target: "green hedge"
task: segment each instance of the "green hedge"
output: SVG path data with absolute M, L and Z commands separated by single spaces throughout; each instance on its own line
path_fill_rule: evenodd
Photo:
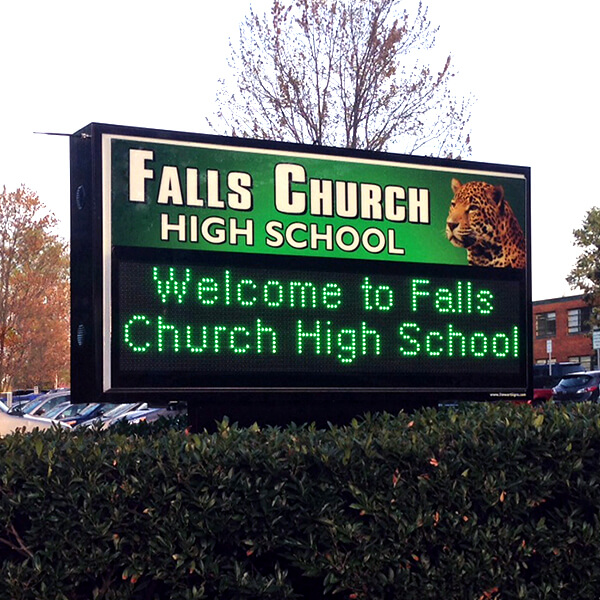
M 468 599 L 559 598 L 597 600 L 600 596 L 600 407 L 594 405 L 550 406 L 538 411 L 528 406 L 473 405 L 454 410 L 426 410 L 410 415 L 366 417 L 345 427 L 238 428 L 223 421 L 213 433 L 191 434 L 176 430 L 153 432 L 151 427 L 123 432 L 86 431 L 81 433 L 57 431 L 10 435 L 0 441 L 0 599 L 131 599 L 244 598 Z

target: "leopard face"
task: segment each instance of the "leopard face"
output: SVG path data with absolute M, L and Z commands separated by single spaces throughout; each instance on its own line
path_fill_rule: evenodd
M 470 182 L 464 185 L 454 178 L 451 186 L 454 193 L 446 223 L 446 237 L 454 246 L 467 249 L 468 261 L 470 265 L 503 267 L 524 268 L 526 263 L 525 239 L 521 228 L 509 204 L 505 198 L 503 188 L 483 182 Z

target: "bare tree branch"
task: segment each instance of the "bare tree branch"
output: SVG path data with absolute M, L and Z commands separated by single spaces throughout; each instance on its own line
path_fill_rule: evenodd
M 0 542 L 23 556 L 31 558 L 33 557 L 33 553 L 31 551 L 26 545 L 16 529 L 12 523 L 8 529 L 15 539 L 16 543 L 8 539 L 4 538 L 0 538 Z
M 212 128 L 219 132 L 233 135 L 376 150 L 393 149 L 400 152 L 459 157 L 470 154 L 470 134 L 468 130 L 471 98 L 455 98 L 450 86 L 454 74 L 450 55 L 437 70 L 422 60 L 434 46 L 437 30 L 429 21 L 427 9 L 419 2 L 413 14 L 401 9 L 404 0 L 282 0 L 274 0 L 269 15 L 258 15 L 251 10 L 242 25 L 238 42 L 231 45 L 230 69 L 232 79 L 223 79 L 217 98 L 219 107 Z

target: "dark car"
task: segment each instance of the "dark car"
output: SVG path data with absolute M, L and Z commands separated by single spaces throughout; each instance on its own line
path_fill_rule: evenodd
M 113 422 L 115 422 L 123 418 L 128 413 L 135 410 L 147 409 L 147 403 L 126 403 L 122 404 L 112 405 L 113 407 L 95 418 L 81 423 L 82 426 L 95 426 L 101 428 L 107 428 L 111 426 Z
M 556 386 L 565 375 L 572 373 L 579 373 L 586 370 L 580 363 L 572 362 L 561 362 L 559 363 L 554 363 L 550 365 L 546 364 L 536 364 L 533 368 L 533 380 L 534 388 L 541 388 L 550 389 Z
M 564 376 L 553 390 L 553 397 L 556 402 L 577 402 L 588 401 L 597 402 L 599 397 L 600 375 L 600 371 L 590 371 L 586 372 L 572 373 Z
M 59 416 L 60 421 L 66 423 L 72 427 L 76 427 L 82 425 L 101 419 L 104 415 L 106 413 L 118 406 L 117 404 L 109 403 L 90 403 L 82 410 L 75 414 Z
M 544 364 L 536 364 L 533 368 L 533 385 L 534 389 L 533 402 L 538 403 L 544 402 L 550 400 L 553 394 L 553 388 L 558 385 L 562 378 L 569 373 L 586 371 L 580 363 L 570 362 L 560 362 L 562 363 Z
M 174 401 L 169 403 L 166 407 L 149 407 L 145 409 L 141 409 L 136 411 L 132 411 L 124 416 L 123 420 L 134 424 L 144 422 L 151 423 L 160 419 L 173 419 L 180 416 L 187 415 L 187 403 L 179 401 Z

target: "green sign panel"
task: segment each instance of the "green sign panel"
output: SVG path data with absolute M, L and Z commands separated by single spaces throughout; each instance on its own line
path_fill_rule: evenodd
M 110 201 L 113 244 L 128 246 L 339 258 L 459 265 L 467 265 L 467 252 L 450 244 L 445 231 L 452 196 L 452 181 L 484 180 L 491 185 L 501 186 L 522 228 L 526 223 L 527 180 L 522 176 L 498 172 L 478 172 L 456 168 L 413 165 L 379 157 L 372 159 L 278 151 L 264 148 L 244 148 L 111 136 L 104 143 L 104 165 L 110 173 Z
M 94 382 L 97 397 L 121 401 L 142 395 L 158 402 L 175 397 L 198 403 L 208 415 L 239 414 L 243 407 L 258 418 L 283 405 L 292 418 L 299 405 L 333 420 L 349 406 L 354 410 L 400 410 L 410 398 L 426 395 L 436 399 L 525 398 L 530 392 L 531 338 L 529 254 L 529 169 L 146 130 L 92 124 L 72 137 L 73 212 L 73 394 Z

